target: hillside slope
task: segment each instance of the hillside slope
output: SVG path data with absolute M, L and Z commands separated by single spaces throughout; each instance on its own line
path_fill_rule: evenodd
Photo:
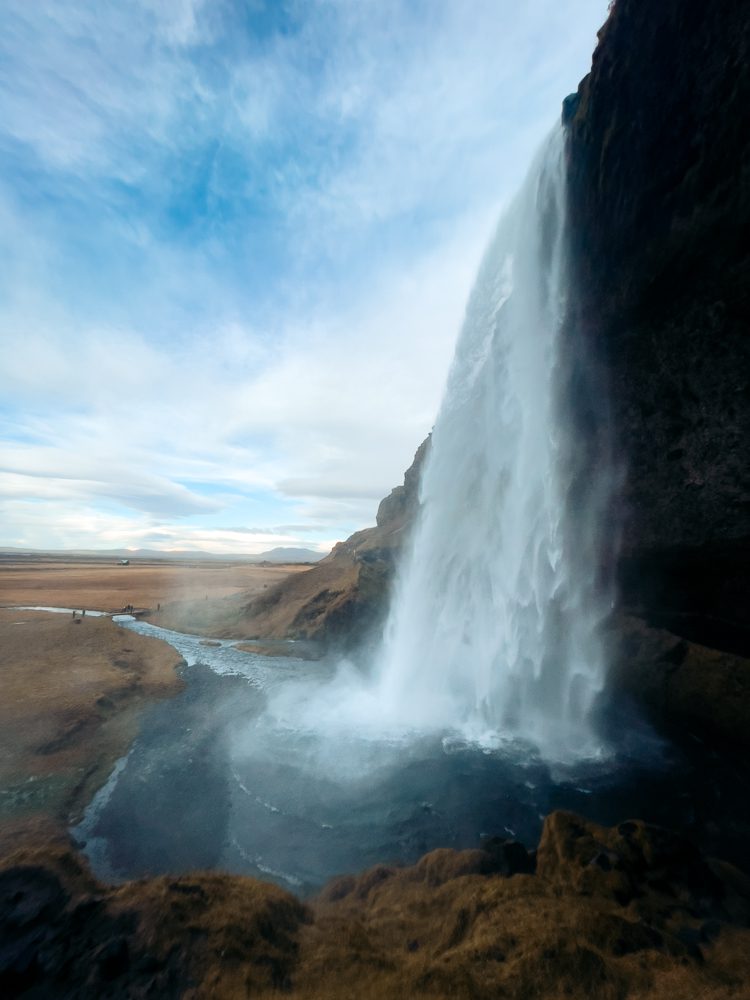
M 236 624 L 248 637 L 317 639 L 330 644 L 360 641 L 382 621 L 398 555 L 406 541 L 419 504 L 419 478 L 429 444 L 429 437 L 420 446 L 401 486 L 396 487 L 379 505 L 375 527 L 358 532 L 336 545 L 330 554 L 305 573 L 289 579 L 246 603 Z

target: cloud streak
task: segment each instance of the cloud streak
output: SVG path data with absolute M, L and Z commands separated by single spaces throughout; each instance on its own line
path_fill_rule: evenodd
M 253 550 L 253 532 L 236 530 L 242 523 L 323 546 L 372 521 L 378 500 L 395 485 L 433 421 L 473 274 L 499 208 L 509 198 L 564 96 L 586 70 L 605 2 L 578 0 L 564 9 L 547 0 L 522 5 L 494 0 L 318 0 L 263 3 L 136 0 L 128 4 L 8 0 L 0 50 L 0 147 L 6 166 L 0 179 L 0 369 L 3 416 L 2 544 L 110 545 L 149 531 L 167 537 Z

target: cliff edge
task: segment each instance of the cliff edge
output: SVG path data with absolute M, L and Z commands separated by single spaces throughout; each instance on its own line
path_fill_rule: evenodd
M 242 610 L 240 621 L 249 638 L 274 638 L 317 639 L 327 644 L 346 645 L 352 642 L 360 642 L 381 623 L 387 610 L 388 597 L 398 555 L 407 540 L 419 506 L 419 479 L 430 441 L 429 436 L 419 447 L 401 485 L 395 488 L 379 505 L 375 527 L 360 531 L 335 546 L 331 553 L 307 572 L 291 578 L 246 603 Z

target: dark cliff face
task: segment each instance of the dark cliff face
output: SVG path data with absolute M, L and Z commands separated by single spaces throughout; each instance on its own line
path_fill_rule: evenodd
M 595 368 L 601 390 L 609 394 L 614 446 L 625 473 L 616 517 L 624 531 L 619 582 L 624 602 L 640 607 L 646 617 L 712 645 L 750 652 L 750 598 L 746 570 L 750 544 L 750 337 L 750 4 L 743 0 L 660 0 L 618 0 L 600 35 L 591 70 L 567 105 L 571 233 L 580 294 L 573 323 Z

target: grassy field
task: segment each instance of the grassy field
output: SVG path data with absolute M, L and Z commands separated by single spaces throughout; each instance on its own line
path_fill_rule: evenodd
M 156 609 L 158 605 L 187 602 L 212 601 L 241 594 L 253 595 L 293 574 L 307 571 L 310 567 L 304 564 L 286 565 L 259 565 L 241 562 L 236 563 L 199 561 L 193 563 L 164 560 L 137 560 L 123 567 L 113 558 L 64 559 L 48 557 L 4 557 L 0 558 L 0 607 L 36 605 L 107 611 L 119 611 L 128 605 L 143 609 Z
M 144 705 L 155 699 L 170 696 L 182 687 L 176 670 L 181 658 L 167 643 L 123 631 L 107 617 L 74 620 L 65 615 L 0 609 L 0 841 L 12 829 L 14 821 L 35 817 L 64 824 L 79 811 L 110 772 L 113 762 L 125 752 L 137 730 L 139 714 Z

